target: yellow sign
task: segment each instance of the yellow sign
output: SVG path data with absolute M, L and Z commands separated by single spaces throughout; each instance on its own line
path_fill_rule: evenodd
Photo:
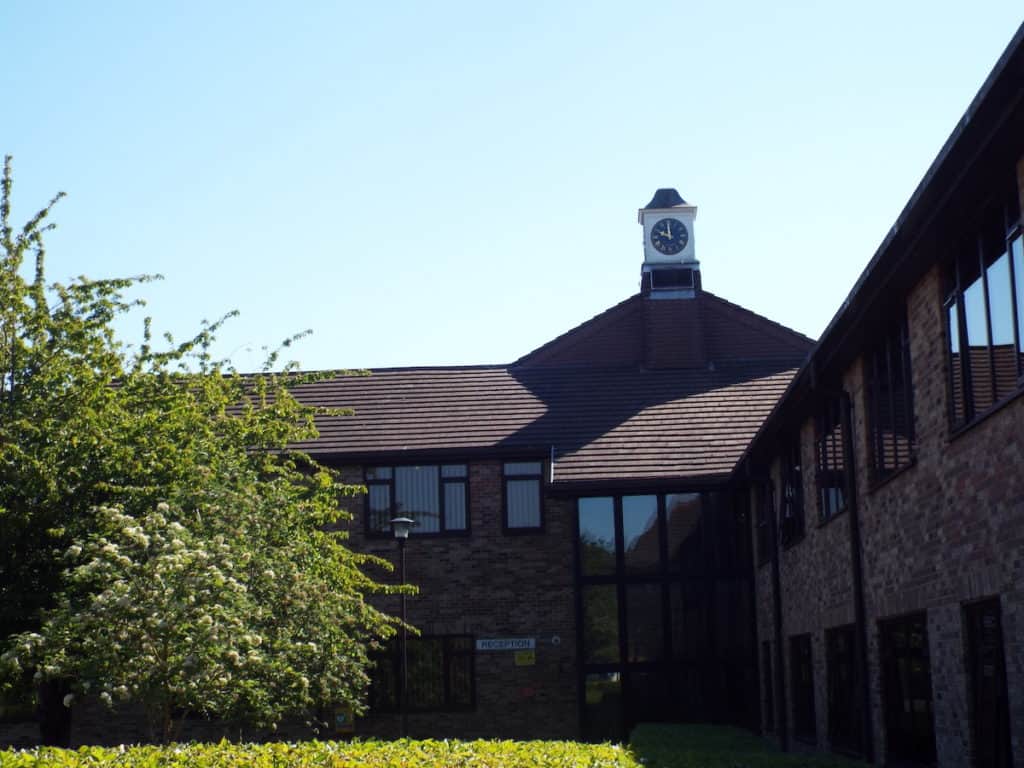
M 535 665 L 535 650 L 522 650 L 514 652 L 514 660 L 515 666 L 531 666 Z

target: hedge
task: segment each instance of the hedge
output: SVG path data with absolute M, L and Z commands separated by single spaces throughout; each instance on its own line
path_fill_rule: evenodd
M 643 724 L 633 730 L 630 747 L 646 768 L 869 768 L 868 764 L 821 752 L 781 752 L 759 736 L 749 731 L 728 726 Z
M 72 750 L 45 748 L 17 751 L 0 751 L 0 767 L 5 768 L 155 768 L 355 768 L 550 768 L 642 768 L 628 749 L 614 745 L 595 745 L 561 741 L 494 741 L 400 740 L 391 742 L 375 741 L 279 743 L 255 745 L 230 743 L 173 745 L 166 747 L 144 746 L 112 748 L 88 747 Z

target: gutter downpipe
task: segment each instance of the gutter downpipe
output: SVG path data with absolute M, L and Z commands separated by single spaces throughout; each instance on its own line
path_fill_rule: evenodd
M 771 570 L 773 601 L 775 648 L 774 676 L 775 680 L 777 721 L 779 729 L 780 749 L 784 752 L 789 752 L 788 716 L 784 664 L 782 599 L 779 555 L 777 518 L 774 501 L 774 485 L 769 478 L 765 483 L 767 511 L 769 522 L 771 557 Z

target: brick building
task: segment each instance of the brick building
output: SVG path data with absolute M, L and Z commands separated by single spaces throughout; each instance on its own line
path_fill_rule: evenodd
M 750 486 L 756 554 L 757 627 L 763 728 L 788 746 L 832 749 L 890 764 L 1008 766 L 1024 759 L 1024 403 L 1024 257 L 1020 212 L 1024 206 L 1024 28 L 1020 29 L 808 359 L 748 449 L 736 476 Z
M 635 721 L 704 719 L 757 725 L 751 566 L 744 499 L 729 486 L 730 472 L 812 346 L 811 340 L 703 290 L 692 236 L 695 211 L 672 190 L 663 190 L 639 213 L 644 227 L 664 237 L 660 251 L 647 240 L 640 292 L 507 366 L 375 370 L 372 376 L 333 378 L 299 390 L 301 400 L 353 408 L 356 415 L 320 418 L 320 438 L 300 447 L 369 491 L 354 507 L 351 546 L 396 561 L 398 552 L 389 521 L 401 514 L 417 521 L 406 548 L 408 578 L 421 593 L 409 602 L 409 619 L 424 635 L 409 642 L 409 732 L 415 735 L 620 738 Z M 372 696 L 373 714 L 357 723 L 359 733 L 398 734 L 400 664 L 397 649 L 380 663 Z
M 396 560 L 390 520 L 405 515 L 417 521 L 406 547 L 408 579 L 422 590 L 409 601 L 409 620 L 423 632 L 409 644 L 408 725 L 412 736 L 621 738 L 638 720 L 734 722 L 771 734 L 788 748 L 834 750 L 889 763 L 1008 766 L 1024 756 L 1024 259 L 1021 226 L 1024 191 L 1024 33 L 1022 26 L 818 344 L 703 289 L 693 236 L 696 210 L 672 190 L 660 190 L 640 212 L 645 247 L 640 292 L 507 366 L 390 369 L 306 385 L 299 395 L 309 403 L 354 408 L 355 416 L 320 416 L 320 439 L 301 447 L 368 491 L 353 503 L 352 547 Z M 400 666 L 397 651 L 380 658 L 368 716 L 356 724 L 358 734 L 398 735 Z M 75 742 L 139 738 L 130 727 L 89 730 L 98 721 L 76 715 Z

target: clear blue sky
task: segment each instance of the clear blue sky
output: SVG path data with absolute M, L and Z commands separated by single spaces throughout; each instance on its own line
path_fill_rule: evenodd
M 163 273 L 167 280 L 141 289 L 157 327 L 184 337 L 203 319 L 237 308 L 242 314 L 222 335 L 221 350 L 246 371 L 259 367 L 260 348 L 309 327 L 315 334 L 293 350 L 305 369 L 508 362 L 637 291 L 642 241 L 635 214 L 658 186 L 674 186 L 699 208 L 695 234 L 706 289 L 814 337 L 824 329 L 1023 18 L 1021 0 L 812 2 L 543 3 L 303 2 L 46 2 L 7 0 L 0 4 L 0 152 L 15 155 L 16 216 L 23 220 L 59 190 L 67 190 L 48 249 L 51 278 Z

